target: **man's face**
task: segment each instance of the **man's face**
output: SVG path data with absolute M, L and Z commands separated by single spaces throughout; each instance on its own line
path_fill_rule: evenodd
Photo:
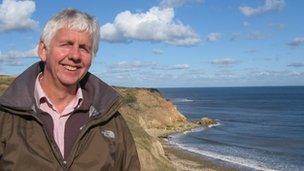
M 48 81 L 53 83 L 57 86 L 65 86 L 65 87 L 78 85 L 77 84 L 83 77 L 87 72 L 91 64 L 92 58 L 92 38 L 88 32 L 82 32 L 65 28 L 60 28 L 55 34 L 48 48 L 42 41 L 39 45 L 39 49 L 38 52 L 40 57 L 45 63 L 45 67 L 43 77 Z

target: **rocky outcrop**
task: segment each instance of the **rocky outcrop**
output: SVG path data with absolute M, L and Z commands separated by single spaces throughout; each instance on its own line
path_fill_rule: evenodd
M 198 122 L 197 120 L 197 124 L 207 127 L 210 127 L 217 124 L 217 121 L 213 119 L 206 117 L 201 118 Z

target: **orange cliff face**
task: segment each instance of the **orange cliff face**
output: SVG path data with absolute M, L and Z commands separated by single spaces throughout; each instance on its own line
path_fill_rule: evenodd
M 133 103 L 126 104 L 123 108 L 124 112 L 132 115 L 136 115 L 139 120 L 140 120 L 141 124 L 144 128 L 154 128 L 163 129 L 169 127 L 174 127 L 181 124 L 186 123 L 187 121 L 186 117 L 179 112 L 176 107 L 172 102 L 168 101 L 156 90 L 151 91 L 151 89 L 136 88 L 138 89 L 118 89 L 123 95 L 127 94 L 134 97 L 137 100 Z
M 164 110 L 167 109 L 169 113 L 170 113 L 168 117 L 170 117 L 172 122 L 185 122 L 187 120 L 185 116 L 183 115 L 178 111 L 176 106 L 170 101 L 164 100 L 166 101 L 162 100 L 163 102 L 162 101 L 160 105 Z
M 142 170 L 176 170 L 172 164 L 168 159 L 165 154 L 162 146 L 160 142 L 158 137 L 177 131 L 181 131 L 192 126 L 190 122 L 187 121 L 186 117 L 179 112 L 176 107 L 172 102 L 165 99 L 158 90 L 154 89 L 138 88 L 115 88 L 122 94 L 125 103 L 120 110 L 123 116 L 126 120 L 133 136 L 134 137 L 142 168 Z

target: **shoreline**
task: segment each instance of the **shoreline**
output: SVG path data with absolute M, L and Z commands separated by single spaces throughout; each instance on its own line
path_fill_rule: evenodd
M 234 166 L 230 165 L 226 162 L 214 159 L 208 158 L 198 154 L 190 152 L 180 148 L 174 146 L 170 144 L 164 140 L 162 140 L 161 143 L 164 150 L 166 156 L 171 162 L 176 169 L 176 170 L 181 171 L 199 171 L 203 170 L 210 171 L 236 171 L 241 169 Z
M 179 127 L 178 129 L 172 130 L 161 130 L 157 129 L 157 130 L 153 129 L 148 132 L 158 138 L 163 148 L 165 155 L 170 161 L 177 171 L 183 171 L 197 171 L 201 170 L 214 171 L 234 171 L 247 169 L 238 166 L 234 164 L 223 161 L 219 159 L 216 159 L 205 156 L 191 152 L 173 145 L 168 142 L 168 138 L 172 135 L 177 134 L 181 134 L 184 132 L 202 128 L 202 129 L 207 126 L 199 125 L 193 122 L 189 122 L 183 126 L 183 128 Z

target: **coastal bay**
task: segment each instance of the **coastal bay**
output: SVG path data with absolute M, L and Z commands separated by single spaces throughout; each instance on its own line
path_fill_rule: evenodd
M 222 161 L 204 157 L 187 151 L 172 145 L 168 142 L 171 136 L 177 134 L 183 134 L 189 132 L 194 129 L 206 128 L 209 125 L 203 125 L 196 121 L 189 121 L 177 108 L 172 102 L 164 97 L 158 89 L 136 88 L 126 88 L 119 87 L 115 88 L 126 98 L 126 104 L 122 107 L 121 112 L 128 123 L 135 140 L 143 169 L 144 170 L 225 170 L 238 170 L 240 167 Z M 150 142 L 146 142 L 148 138 Z M 142 129 L 141 133 L 138 132 Z
M 207 157 L 233 164 L 242 170 L 273 170 L 303 170 L 304 148 L 303 142 L 304 138 L 303 130 L 304 116 L 304 97 L 304 86 L 277 86 L 275 87 L 220 87 L 198 88 L 174 88 L 160 89 L 163 95 L 177 106 L 178 110 L 186 116 L 191 121 L 207 116 L 211 117 L 218 121 L 218 125 L 211 128 L 193 130 L 184 134 L 180 134 L 171 136 L 170 140 L 174 145 L 187 151 Z

